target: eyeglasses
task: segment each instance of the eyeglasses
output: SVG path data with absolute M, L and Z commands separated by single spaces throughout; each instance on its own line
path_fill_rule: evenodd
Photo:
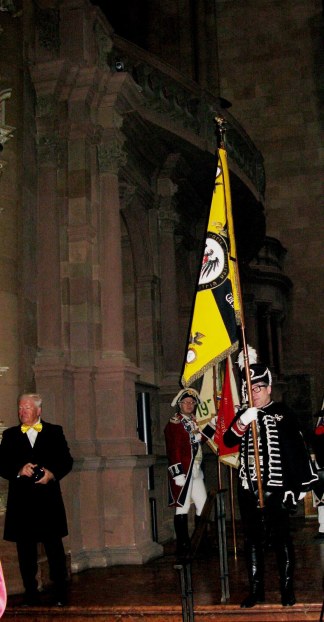
M 264 388 L 268 386 L 269 385 L 256 385 L 252 387 L 252 392 L 255 393 L 259 393 L 263 387 Z
M 196 403 L 196 401 L 192 400 L 182 400 L 181 402 L 182 404 L 191 405 L 195 405 Z

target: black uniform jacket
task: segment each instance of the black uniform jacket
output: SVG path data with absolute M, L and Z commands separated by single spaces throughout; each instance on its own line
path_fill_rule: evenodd
M 265 490 L 273 490 L 278 487 L 285 491 L 293 491 L 297 500 L 300 492 L 311 490 L 318 478 L 315 467 L 312 463 L 302 435 L 297 425 L 293 415 L 283 403 L 271 402 L 258 411 L 258 421 L 264 457 L 263 458 L 264 463 L 263 484 Z M 241 467 L 239 471 L 239 476 L 244 471 L 249 472 L 248 438 L 250 426 L 240 439 L 233 430 L 233 426 L 243 412 L 239 411 L 223 436 L 225 445 L 229 447 L 233 446 L 245 436 L 244 451 L 241 444 L 241 452 L 240 457 Z M 278 471 L 277 479 L 282 481 L 275 484 L 275 476 L 271 476 L 271 464 L 274 471 Z
M 21 432 L 20 425 L 12 427 L 4 431 L 0 449 L 0 475 L 9 481 L 9 486 L 4 531 L 4 540 L 14 541 L 30 537 L 40 542 L 51 535 L 63 537 L 68 534 L 66 516 L 59 481 L 72 469 L 73 461 L 61 426 L 48 423 L 42 420 L 43 428 L 38 434 L 33 448 L 30 443 L 27 434 Z M 55 478 L 46 484 L 35 484 L 29 477 L 17 477 L 19 470 L 28 462 L 44 467 L 52 472 Z

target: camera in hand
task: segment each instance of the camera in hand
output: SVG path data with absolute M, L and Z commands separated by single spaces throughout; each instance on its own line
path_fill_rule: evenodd
M 36 465 L 33 470 L 34 472 L 32 478 L 34 482 L 36 482 L 43 478 L 43 477 L 45 473 L 44 469 L 43 469 L 37 465 Z

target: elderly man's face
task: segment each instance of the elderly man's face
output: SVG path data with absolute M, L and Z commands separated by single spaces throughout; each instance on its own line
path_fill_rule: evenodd
M 23 398 L 19 401 L 18 410 L 18 414 L 20 422 L 29 425 L 34 425 L 38 420 L 40 415 L 41 409 L 35 405 L 34 399 L 30 398 Z

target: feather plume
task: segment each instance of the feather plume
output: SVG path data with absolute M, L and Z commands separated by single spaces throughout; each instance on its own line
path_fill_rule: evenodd
M 253 364 L 257 363 L 257 353 L 255 349 L 248 345 L 247 344 L 248 356 L 249 364 Z M 237 362 L 239 366 L 239 367 L 241 371 L 244 367 L 244 352 L 242 349 L 238 357 Z

